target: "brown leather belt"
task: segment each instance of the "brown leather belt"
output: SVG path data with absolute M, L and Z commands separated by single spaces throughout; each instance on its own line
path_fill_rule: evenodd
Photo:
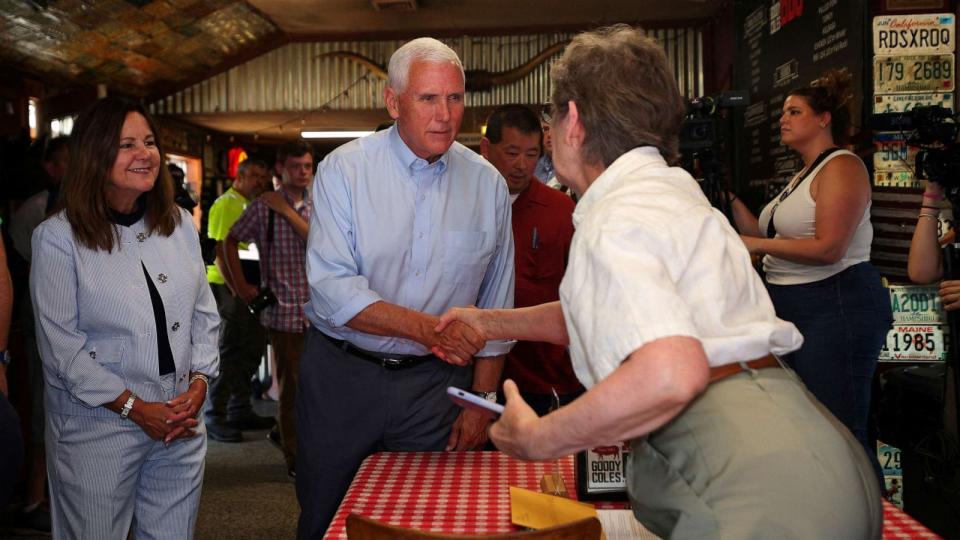
M 782 367 L 778 360 L 771 354 L 769 354 L 761 358 L 746 362 L 738 362 L 710 368 L 710 374 L 709 383 L 712 384 L 727 377 L 746 371 L 749 369 L 754 370 L 768 368 L 778 368 Z

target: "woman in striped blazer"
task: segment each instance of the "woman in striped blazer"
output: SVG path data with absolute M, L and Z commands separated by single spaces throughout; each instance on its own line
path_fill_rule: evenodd
M 205 400 L 208 379 L 218 374 L 217 309 L 205 277 L 198 236 L 189 214 L 174 205 L 172 186 L 152 119 L 140 104 L 109 97 L 95 103 L 78 117 L 71 142 L 72 167 L 63 182 L 62 208 L 34 231 L 30 287 L 45 378 L 47 456 L 54 538 L 124 539 L 133 525 L 134 537 L 191 539 L 201 490 L 206 445 L 205 429 L 197 414 Z

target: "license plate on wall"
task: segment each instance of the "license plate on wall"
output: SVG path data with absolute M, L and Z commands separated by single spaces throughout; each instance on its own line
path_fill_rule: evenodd
M 898 324 L 893 326 L 887 335 L 886 342 L 881 350 L 879 358 L 882 361 L 940 361 L 945 359 L 944 333 L 941 325 L 902 325 Z
M 874 172 L 874 185 L 880 187 L 911 188 L 918 189 L 922 187 L 922 181 L 915 178 L 912 171 L 896 170 L 886 171 L 888 170 L 878 170 Z
M 908 170 L 915 170 L 916 156 L 919 148 L 907 146 L 904 134 L 896 132 L 875 133 L 874 140 L 876 151 L 873 156 L 875 171 Z
M 908 324 L 939 324 L 946 320 L 942 311 L 938 288 L 934 286 L 890 285 L 889 290 L 894 323 L 899 325 Z
M 955 50 L 955 26 L 954 15 L 949 13 L 936 14 L 884 15 L 873 18 L 873 45 L 875 54 L 930 53 L 947 53 Z
M 954 91 L 954 66 L 955 60 L 953 54 L 939 54 L 935 55 L 874 56 L 874 94 L 921 93 L 945 92 Z
M 874 113 L 890 113 L 907 112 L 916 107 L 939 106 L 953 110 L 953 94 L 948 92 L 940 92 L 942 93 L 922 94 L 892 94 L 876 95 L 873 110 Z

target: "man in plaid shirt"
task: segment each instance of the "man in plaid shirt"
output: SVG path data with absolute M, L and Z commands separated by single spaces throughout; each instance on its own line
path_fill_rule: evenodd
M 266 308 L 261 314 L 261 321 L 268 331 L 269 339 L 276 355 L 276 373 L 279 389 L 277 421 L 281 445 L 290 476 L 295 475 L 296 439 L 294 411 L 299 357 L 303 349 L 306 324 L 303 307 L 309 296 L 305 267 L 305 255 L 311 204 L 308 187 L 313 175 L 313 149 L 304 141 L 299 139 L 279 147 L 275 169 L 283 181 L 278 191 L 266 193 L 249 205 L 230 231 L 224 246 L 232 288 L 247 304 L 258 295 L 259 287 L 246 281 L 240 267 L 238 248 L 240 242 L 256 243 L 260 256 L 261 287 L 270 289 L 276 297 L 277 303 Z

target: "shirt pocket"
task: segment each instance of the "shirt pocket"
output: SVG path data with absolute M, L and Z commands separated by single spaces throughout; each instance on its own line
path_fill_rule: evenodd
M 565 255 L 561 246 L 553 242 L 544 242 L 537 248 L 528 250 L 524 253 L 515 255 L 520 261 L 518 272 L 521 278 L 535 283 L 554 281 L 559 282 L 565 270 Z
M 449 231 L 444 233 L 443 278 L 446 282 L 462 286 L 478 287 L 484 276 L 492 251 L 488 241 L 488 233 L 481 231 Z

